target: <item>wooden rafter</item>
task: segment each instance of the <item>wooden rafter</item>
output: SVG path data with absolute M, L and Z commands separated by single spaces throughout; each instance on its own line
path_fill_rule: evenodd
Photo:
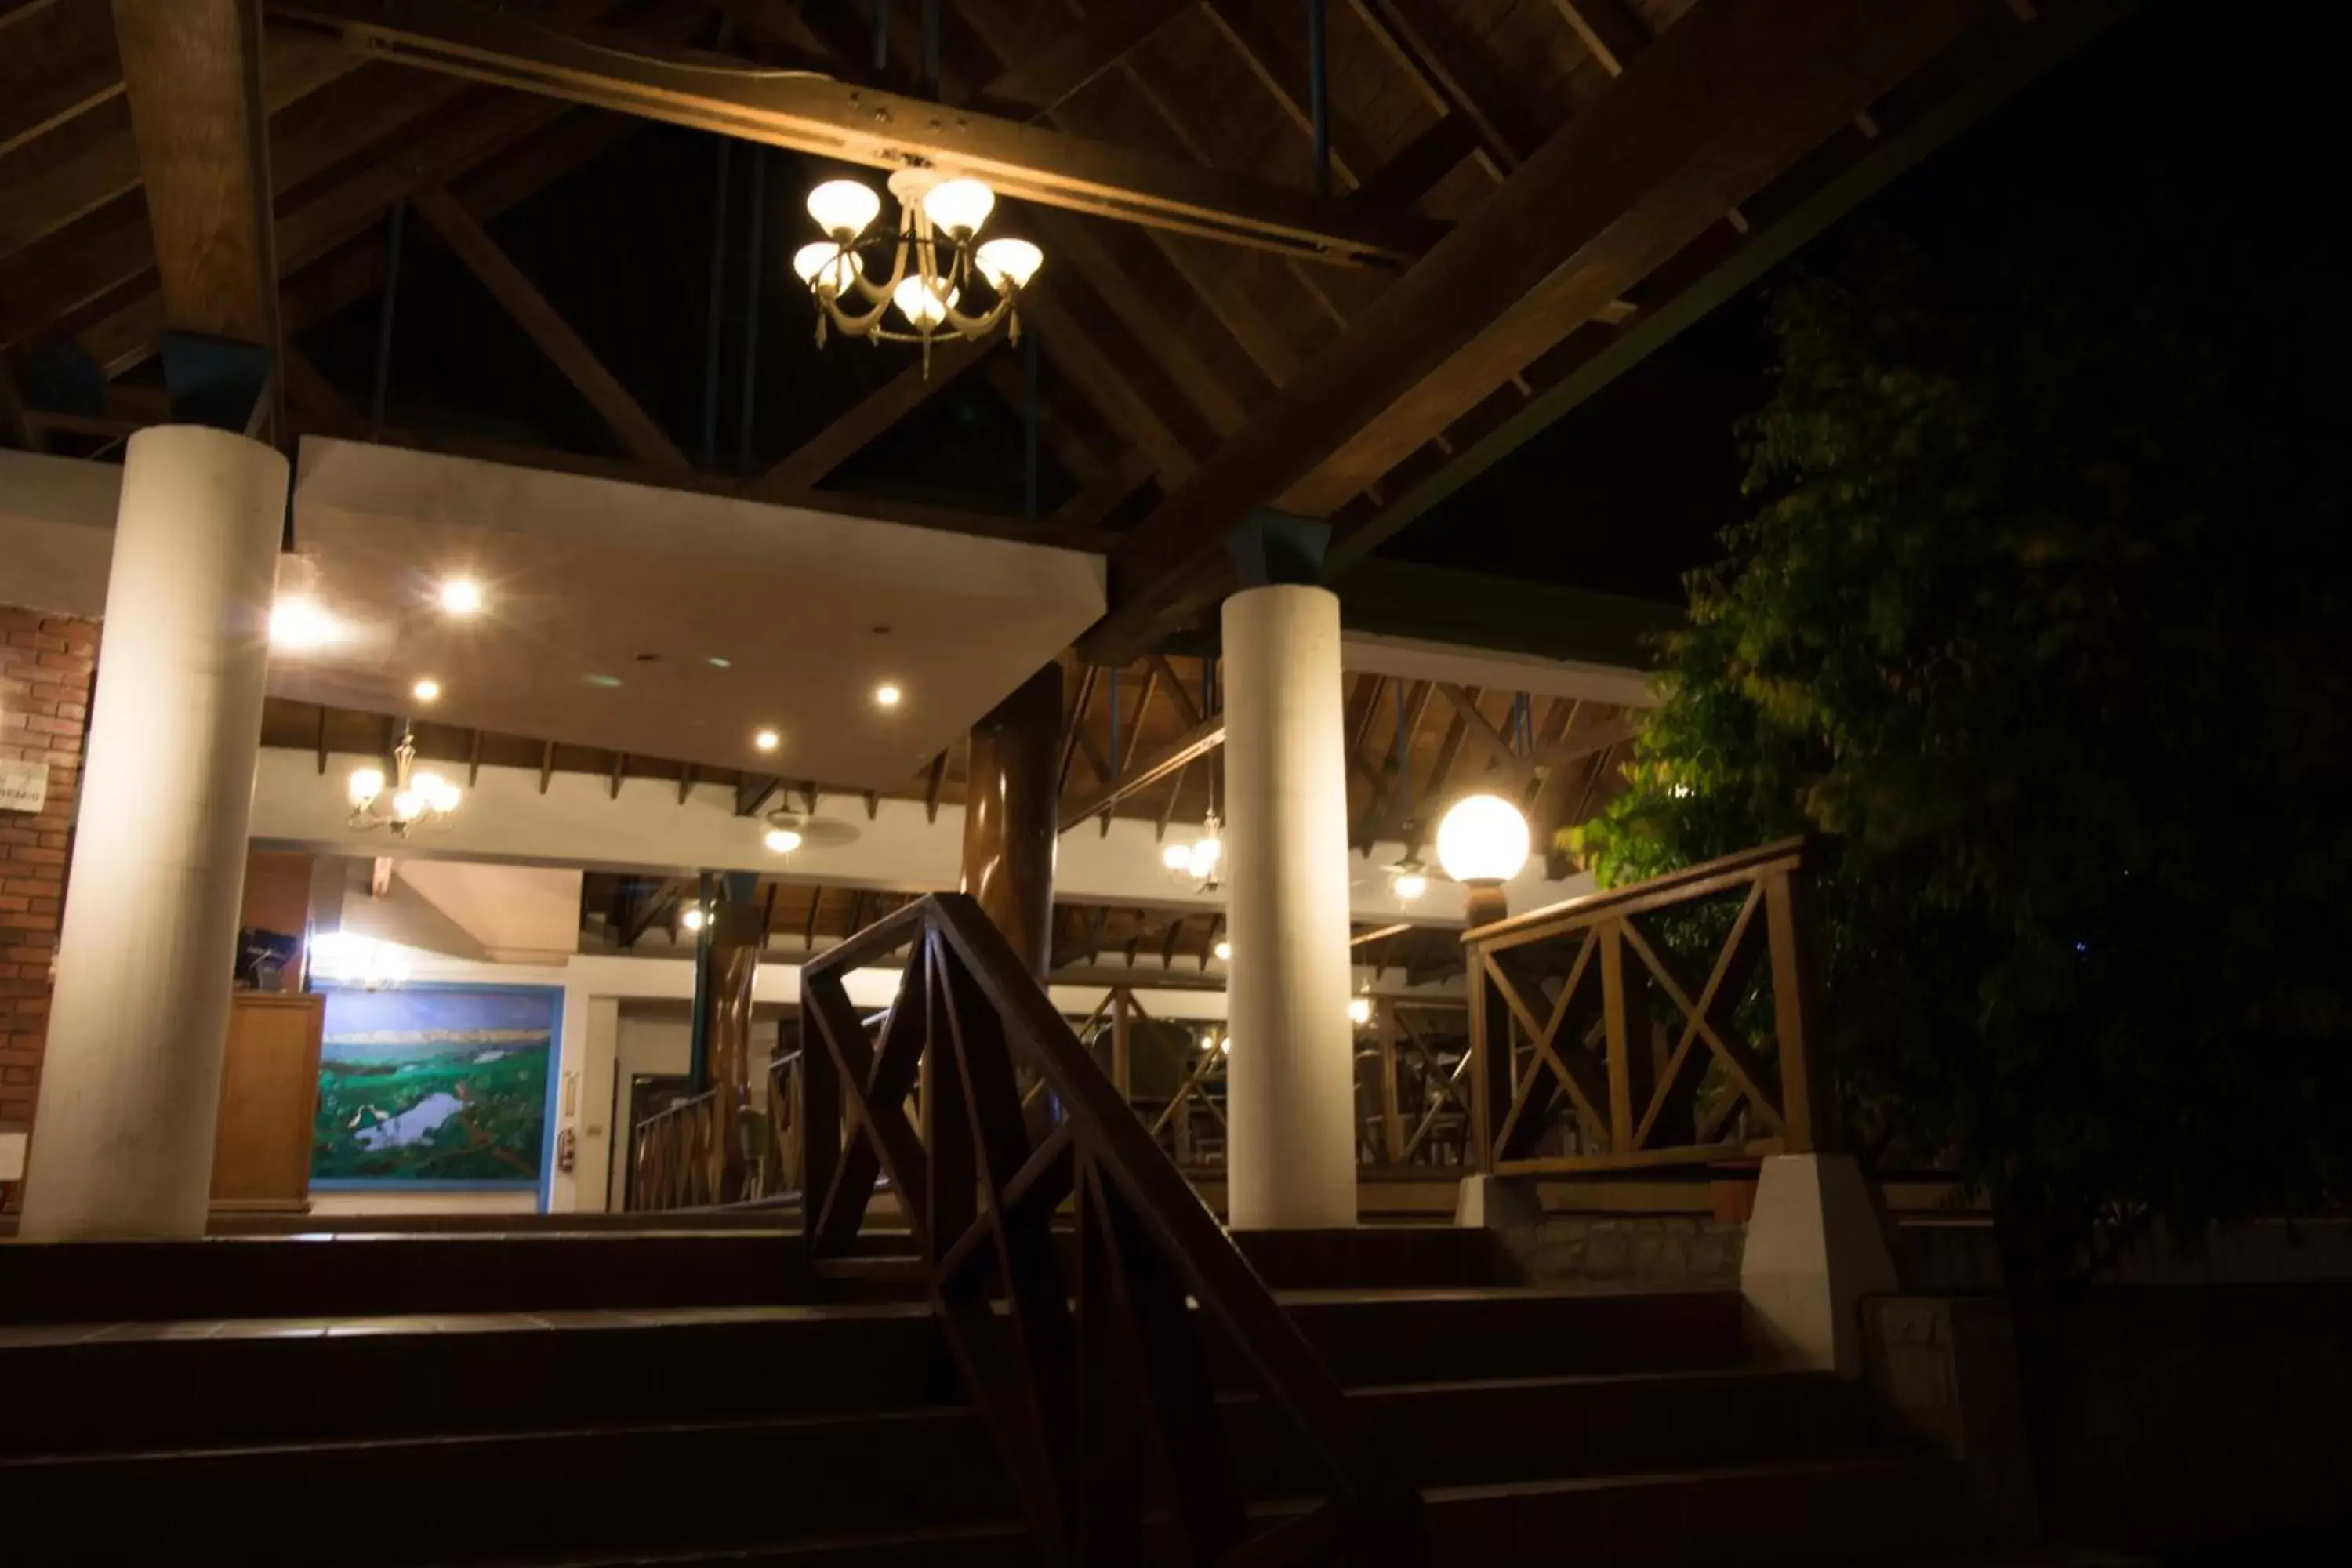
M 273 357 L 279 339 L 266 110 L 259 89 L 261 39 L 257 9 L 241 0 L 115 0 L 115 29 L 143 175 L 164 324 L 178 331 L 257 345 Z
M 1527 124 L 1474 44 L 1465 37 L 1435 0 L 1354 0 L 1354 9 L 1393 56 L 1448 112 L 1461 118 L 1475 128 L 1481 144 L 1505 173 L 1517 169 L 1539 139 L 1538 132 Z
M 988 180 L 1000 195 L 1333 261 L 1399 260 L 1419 253 L 1433 237 L 1427 225 L 1406 216 L 1348 210 L 1256 180 L 1171 163 L 968 110 L 950 119 L 927 101 L 813 76 L 766 74 L 726 57 L 641 56 L 625 37 L 571 30 L 445 0 L 273 0 L 273 11 L 330 28 L 369 50 L 419 67 L 879 168 L 902 167 L 912 158 Z
M 1063 810 L 1059 822 L 1060 830 L 1065 832 L 1093 816 L 1107 816 L 1120 802 L 1155 787 L 1160 781 L 1174 776 L 1223 744 L 1226 729 L 1222 714 L 1192 728 L 1145 763 L 1122 773 L 1115 782 L 1104 774 L 1104 788 L 1099 795 Z
M 813 489 L 836 468 L 949 386 L 999 345 L 992 337 L 981 342 L 953 338 L 934 347 L 925 364 L 911 365 L 848 408 L 762 475 L 753 487 L 754 493 L 794 493 Z
M 1191 0 L 1130 0 L 1127 3 L 1090 6 L 1085 18 L 1062 32 L 1051 46 L 990 79 L 979 91 L 979 102 L 1033 119 L 1045 117 L 1103 74 L 1112 70 L 1189 4 Z
M 1859 0 L 1708 0 L 1667 32 L 1635 70 L 1596 97 L 1209 458 L 1129 535 L 1123 580 L 1137 586 L 1085 640 L 1088 658 L 1122 664 L 1190 620 L 1230 583 L 1225 533 L 1270 500 L 1304 515 L 1327 516 L 1575 326 L 1591 318 L 1662 260 L 1950 43 L 1981 15 L 1976 0 L 1924 0 L 1895 8 Z
M 503 249 L 445 188 L 435 184 L 416 190 L 409 199 L 419 216 L 432 227 L 630 451 L 642 461 L 672 472 L 690 471 L 692 466 L 683 453 Z

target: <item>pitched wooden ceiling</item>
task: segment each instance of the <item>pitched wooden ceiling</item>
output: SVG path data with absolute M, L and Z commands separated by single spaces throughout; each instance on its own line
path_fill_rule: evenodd
M 1114 609 L 1085 650 L 1143 680 L 1141 657 L 1198 617 L 1230 582 L 1224 535 L 1263 504 L 1332 520 L 1343 567 L 1429 504 L 2127 7 L 2108 0 L 1328 0 L 1329 169 L 1313 162 L 1306 6 L 1232 0 L 948 0 L 935 80 L 955 135 L 895 97 L 916 89 L 924 49 L 914 0 L 891 5 L 878 66 L 866 6 L 825 0 L 271 1 L 258 30 L 247 0 L 0 0 L 0 438 L 87 452 L 165 414 L 153 349 L 165 328 L 278 337 L 287 430 L 320 429 L 777 497 L 873 489 L 940 443 L 892 444 L 951 391 L 1024 405 L 1021 360 L 996 343 L 941 352 L 929 372 L 851 344 L 818 351 L 783 263 L 799 231 L 796 203 L 781 202 L 755 273 L 769 325 L 744 385 L 767 385 L 758 436 L 714 463 L 695 411 L 655 397 L 555 300 L 579 293 L 556 268 L 634 274 L 654 247 L 708 243 L 612 216 L 597 245 L 525 260 L 518 208 L 634 138 L 647 114 L 795 150 L 768 165 L 781 195 L 822 169 L 814 153 L 878 163 L 894 153 L 837 110 L 849 89 L 901 139 L 985 152 L 1049 260 L 1023 312 L 1043 352 L 1041 437 L 1061 533 L 1114 529 Z M 489 437 L 461 419 L 390 420 L 347 366 L 313 361 L 320 328 L 383 289 L 394 211 L 485 289 L 510 327 L 591 411 L 600 438 L 562 449 Z

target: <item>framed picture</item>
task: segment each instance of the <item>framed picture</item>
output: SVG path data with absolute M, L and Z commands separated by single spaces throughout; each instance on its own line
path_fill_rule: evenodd
M 544 1193 L 554 1123 L 555 1055 L 561 1030 L 562 991 L 552 987 L 413 984 L 385 989 L 327 988 L 312 1156 L 313 1188 L 537 1189 Z

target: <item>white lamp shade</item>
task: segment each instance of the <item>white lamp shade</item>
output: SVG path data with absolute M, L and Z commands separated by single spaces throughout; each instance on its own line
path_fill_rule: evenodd
M 454 812 L 461 802 L 462 791 L 451 781 L 436 780 L 433 787 L 425 793 L 427 801 L 433 810 L 444 814 Z
M 393 808 L 394 817 L 403 822 L 412 822 L 423 815 L 427 802 L 414 787 L 402 790 L 394 796 Z
M 1171 871 L 1182 872 L 1189 870 L 1192 861 L 1192 852 L 1190 847 L 1182 844 L 1172 843 L 1164 847 L 1162 853 L 1163 866 Z
M 1426 877 L 1419 872 L 1406 872 L 1397 876 L 1392 884 L 1392 890 L 1401 901 L 1410 902 L 1418 899 L 1427 890 L 1428 884 Z
M 935 327 L 945 320 L 947 310 L 956 302 L 958 292 L 950 289 L 944 300 L 923 278 L 911 275 L 901 279 L 893 291 L 893 304 L 909 322 L 919 328 Z M 877 692 L 877 700 L 888 705 L 889 700 Z
M 992 209 L 995 198 L 990 187 L 977 179 L 963 177 L 945 180 L 930 187 L 922 197 L 923 211 L 935 227 L 954 236 L 966 236 L 977 230 L 985 222 Z
M 373 768 L 361 768 L 353 771 L 348 780 L 348 797 L 353 805 L 363 807 L 374 801 L 382 793 L 385 781 L 384 775 L 381 770 Z
M 983 242 L 973 253 L 973 263 L 991 285 L 1002 289 L 1009 279 L 1013 288 L 1024 287 L 1042 265 L 1042 251 L 1034 243 L 1017 238 L 1001 237 Z
M 1447 875 L 1464 883 L 1498 883 L 1507 881 L 1526 865 L 1530 850 L 1529 828 L 1517 806 L 1496 795 L 1481 794 L 1465 797 L 1446 812 L 1436 831 L 1436 853 Z
M 822 291 L 836 295 L 845 292 L 862 271 L 862 262 L 856 253 L 845 249 L 833 240 L 814 241 L 797 249 L 793 259 L 793 269 L 803 281 Z
M 824 233 L 845 241 L 863 232 L 875 219 L 880 209 L 880 198 L 873 190 L 854 180 L 837 179 L 823 183 L 810 193 L 806 204 L 809 213 Z
M 777 854 L 788 854 L 802 847 L 803 837 L 799 832 L 785 828 L 772 828 L 763 836 L 764 847 Z

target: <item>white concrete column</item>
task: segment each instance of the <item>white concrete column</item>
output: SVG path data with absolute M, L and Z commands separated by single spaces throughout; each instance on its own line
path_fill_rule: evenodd
M 1274 585 L 1245 590 L 1228 599 L 1223 609 L 1227 824 L 1224 829 L 1229 964 L 1228 1162 L 1230 1224 L 1236 1229 L 1351 1226 L 1357 1215 L 1353 1029 L 1346 1013 L 1350 992 L 1348 817 L 1339 600 L 1320 587 Z
M 159 426 L 133 435 L 126 454 L 89 741 L 21 1227 L 26 1238 L 192 1237 L 203 1234 L 264 690 L 268 623 L 289 479 L 288 462 L 269 446 L 201 426 Z

